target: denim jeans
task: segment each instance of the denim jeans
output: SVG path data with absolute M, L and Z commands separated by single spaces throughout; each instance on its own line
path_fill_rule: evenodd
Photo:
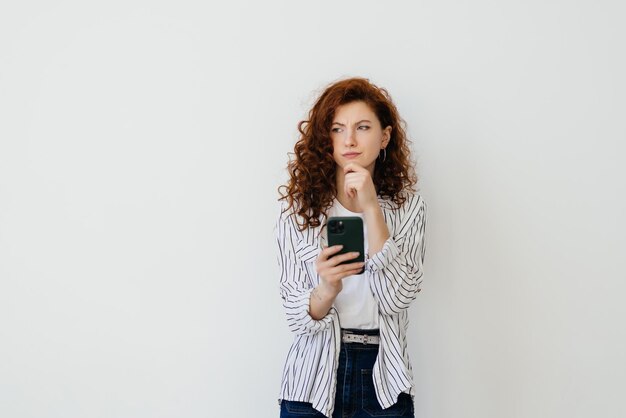
M 414 417 L 413 401 L 410 395 L 405 393 L 400 394 L 396 403 L 389 408 L 383 410 L 377 400 L 372 377 L 372 371 L 378 351 L 378 345 L 373 344 L 347 343 L 342 342 L 337 373 L 337 386 L 333 418 L 352 418 L 375 417 L 397 418 Z M 315 417 L 321 418 L 325 416 L 311 407 L 311 403 L 282 400 L 280 418 Z M 374 334 L 374 332 L 359 330 L 359 333 Z

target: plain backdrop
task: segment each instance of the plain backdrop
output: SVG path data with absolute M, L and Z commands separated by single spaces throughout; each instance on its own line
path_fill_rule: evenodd
M 324 85 L 343 77 L 362 76 L 388 89 L 408 126 L 422 194 L 429 207 L 424 288 L 410 310 L 410 354 L 415 370 L 417 418 L 574 418 L 626 416 L 626 312 L 625 129 L 626 99 L 626 8 L 621 1 L 320 1 L 210 2 L 125 0 L 104 2 L 3 2 L 0 6 L 0 416 L 4 418 L 45 418 L 277 417 L 281 369 L 291 340 L 280 301 L 273 230 L 278 186 L 286 179 L 285 165 L 298 135 L 296 129 Z

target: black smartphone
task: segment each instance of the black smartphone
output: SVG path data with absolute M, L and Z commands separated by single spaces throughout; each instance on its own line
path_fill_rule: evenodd
M 364 241 L 363 220 L 359 217 L 329 217 L 327 227 L 327 236 L 328 246 L 339 245 L 343 245 L 343 249 L 335 255 L 356 251 L 360 253 L 357 258 L 339 263 L 346 264 L 357 262 L 362 262 L 365 260 L 364 247 Z M 361 274 L 365 271 L 363 269 L 357 274 Z

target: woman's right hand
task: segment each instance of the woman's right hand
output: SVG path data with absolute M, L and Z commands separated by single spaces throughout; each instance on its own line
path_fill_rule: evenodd
M 327 292 L 336 296 L 342 289 L 342 279 L 349 276 L 357 274 L 361 271 L 365 263 L 361 262 L 348 263 L 339 265 L 339 263 L 353 259 L 359 256 L 359 252 L 350 252 L 345 254 L 335 255 L 344 247 L 341 245 L 335 245 L 335 246 L 323 248 L 316 261 L 316 270 L 320 277 L 320 283 Z

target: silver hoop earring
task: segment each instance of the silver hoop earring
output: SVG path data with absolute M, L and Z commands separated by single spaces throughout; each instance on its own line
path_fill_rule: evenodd
M 382 152 L 383 156 L 382 161 L 384 162 L 386 158 L 386 148 L 383 148 Z M 380 152 L 379 154 L 379 159 L 380 157 Z

